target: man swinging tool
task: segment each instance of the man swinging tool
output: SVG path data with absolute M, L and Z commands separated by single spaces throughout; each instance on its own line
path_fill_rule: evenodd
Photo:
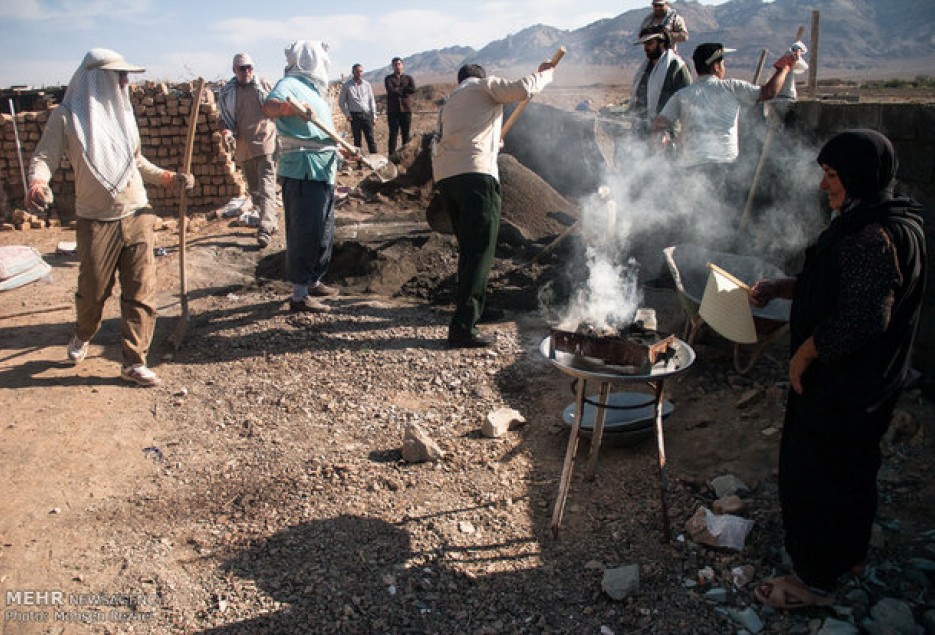
M 503 105 L 526 99 L 540 92 L 552 81 L 554 62 L 548 61 L 541 64 L 536 72 L 512 82 L 496 77 L 488 77 L 481 66 L 473 64 L 463 66 L 458 73 L 458 86 L 449 97 L 439 115 L 432 160 L 434 177 L 441 197 L 450 214 L 459 247 L 458 282 L 455 311 L 449 326 L 447 342 L 449 348 L 488 347 L 492 342 L 480 334 L 476 326 L 484 309 L 487 280 L 492 265 L 500 221 L 501 199 L 497 160 L 500 145 Z

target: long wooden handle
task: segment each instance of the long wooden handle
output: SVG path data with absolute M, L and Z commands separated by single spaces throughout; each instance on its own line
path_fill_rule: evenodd
M 528 103 L 531 101 L 532 97 L 528 97 L 521 102 L 514 110 L 508 119 L 504 124 L 501 130 L 500 140 L 502 141 Z M 553 66 L 557 65 L 568 50 L 563 46 L 561 46 L 554 54 L 550 61 Z
M 342 138 L 333 130 L 321 121 L 313 110 L 289 96 L 285 100 L 298 111 L 303 119 L 313 124 L 317 127 L 334 141 L 353 154 L 359 154 L 359 149 L 352 145 Z
M 712 262 L 707 262 L 707 268 L 718 273 L 749 293 L 751 287 L 729 272 Z
M 180 275 L 180 294 L 181 308 L 183 316 L 187 316 L 188 311 L 187 292 L 186 258 L 187 206 L 187 191 L 184 186 L 180 186 L 179 213 L 179 253 Z M 191 170 L 192 156 L 201 102 L 203 98 L 205 83 L 204 79 L 197 78 L 194 97 L 190 111 L 185 152 L 181 169 L 182 173 L 189 174 Z

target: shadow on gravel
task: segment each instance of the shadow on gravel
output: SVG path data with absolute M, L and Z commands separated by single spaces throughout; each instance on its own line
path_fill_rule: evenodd
M 254 581 L 257 588 L 288 607 L 263 616 L 200 632 L 205 633 L 346 633 L 512 632 L 531 616 L 538 621 L 542 615 L 536 605 L 547 600 L 539 591 L 548 584 L 549 571 L 539 567 L 526 568 L 539 547 L 527 540 L 520 546 L 515 541 L 471 547 L 445 545 L 428 553 L 413 552 L 411 536 L 405 525 L 426 521 L 422 518 L 410 519 L 397 525 L 370 518 L 346 515 L 286 528 L 242 552 L 221 565 L 227 574 Z M 499 552 L 525 550 L 525 564 L 518 561 L 516 571 L 477 578 L 455 571 L 445 562 L 455 557 L 462 562 L 502 562 L 510 558 Z M 337 560 L 334 554 L 354 554 L 346 560 Z M 462 510 L 454 510 L 445 515 L 455 515 Z
M 448 316 L 417 306 L 395 306 L 370 297 L 355 296 L 326 300 L 333 312 L 325 314 L 295 314 L 288 311 L 288 297 L 250 304 L 241 304 L 241 299 L 231 300 L 231 306 L 212 309 L 193 315 L 186 343 L 178 357 L 185 363 L 204 364 L 310 350 L 322 352 L 341 350 L 365 352 L 411 349 L 439 349 L 446 345 L 441 331 L 438 338 L 385 336 L 385 329 L 412 326 L 415 334 L 416 327 L 435 326 L 447 328 Z M 171 332 L 174 319 L 162 320 L 166 332 Z M 251 325 L 260 323 L 273 327 L 260 330 L 250 330 Z

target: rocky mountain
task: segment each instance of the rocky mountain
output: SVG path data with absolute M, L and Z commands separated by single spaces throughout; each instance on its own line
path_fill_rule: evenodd
M 753 69 L 763 48 L 768 49 L 770 61 L 787 50 L 800 26 L 805 28 L 803 40 L 810 45 L 812 12 L 820 12 L 819 60 L 822 76 L 851 76 L 874 77 L 911 76 L 935 73 L 935 1 L 924 0 L 734 0 L 715 6 L 689 0 L 679 0 L 671 5 L 684 17 L 690 33 L 690 40 L 680 46 L 680 53 L 688 59 L 696 44 L 707 41 L 722 42 L 728 47 L 738 49 L 731 62 L 738 68 Z M 642 48 L 633 45 L 640 24 L 649 8 L 633 10 L 569 31 L 543 25 L 531 26 L 477 50 L 467 47 L 455 47 L 419 53 L 404 60 L 407 73 L 429 77 L 453 77 L 463 63 L 480 63 L 491 71 L 518 68 L 532 68 L 541 60 L 549 58 L 560 44 L 568 49 L 563 65 L 633 67 L 643 58 Z M 367 79 L 380 81 L 391 70 L 387 67 L 372 72 Z

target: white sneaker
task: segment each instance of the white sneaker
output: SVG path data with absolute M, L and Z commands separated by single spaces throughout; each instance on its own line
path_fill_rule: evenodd
M 159 385 L 161 382 L 157 375 L 144 364 L 138 364 L 131 366 L 123 366 L 121 370 L 121 378 L 129 382 L 142 386 L 150 387 Z
M 82 341 L 74 335 L 69 342 L 67 348 L 67 355 L 71 362 L 77 365 L 85 359 L 89 350 L 89 342 Z

